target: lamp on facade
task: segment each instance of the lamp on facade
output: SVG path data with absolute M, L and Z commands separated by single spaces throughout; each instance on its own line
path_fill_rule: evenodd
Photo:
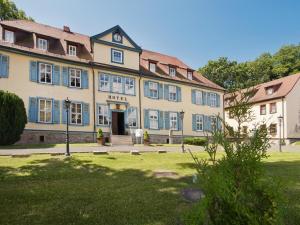
M 66 112 L 67 121 L 66 134 L 66 151 L 65 155 L 68 156 L 70 156 L 69 145 L 69 111 L 71 103 L 71 102 L 68 98 L 65 100 Z
M 182 152 L 183 154 L 185 152 L 184 145 L 183 130 L 183 125 L 184 113 L 186 113 L 182 110 L 180 113 L 181 125 L 182 125 L 181 129 L 182 128 L 181 138 L 181 142 Z
M 282 128 L 281 129 L 283 118 L 284 117 L 280 115 L 279 117 L 278 115 L 279 127 L 279 151 L 282 152 L 282 140 L 281 136 L 282 136 L 281 132 Z

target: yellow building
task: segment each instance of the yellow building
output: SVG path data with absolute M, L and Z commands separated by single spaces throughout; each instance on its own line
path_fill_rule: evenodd
M 21 138 L 20 143 L 37 143 L 42 142 L 51 143 L 64 142 L 67 118 L 64 100 L 68 98 L 72 101 L 69 116 L 71 142 L 86 142 L 95 141 L 95 135 L 98 128 L 102 129 L 106 137 L 116 141 L 122 138 L 118 135 L 126 136 L 131 140 L 136 129 L 148 130 L 151 142 L 167 143 L 171 132 L 174 143 L 180 141 L 182 128 L 185 136 L 204 136 L 213 126 L 217 126 L 216 115 L 223 116 L 223 89 L 207 79 L 189 67 L 177 58 L 142 49 L 127 35 L 121 27 L 116 26 L 102 33 L 91 37 L 73 32 L 68 26 L 60 29 L 30 21 L 18 20 L 0 22 L 0 89 L 15 93 L 23 99 L 28 115 L 28 123 Z M 179 112 L 183 110 L 185 112 L 182 124 Z

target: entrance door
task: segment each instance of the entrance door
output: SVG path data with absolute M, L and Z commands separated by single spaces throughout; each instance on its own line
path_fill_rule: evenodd
M 125 133 L 124 112 L 114 112 L 113 110 L 112 115 L 112 134 L 117 135 L 124 135 Z

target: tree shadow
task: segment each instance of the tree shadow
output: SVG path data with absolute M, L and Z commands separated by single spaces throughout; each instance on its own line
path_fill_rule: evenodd
M 17 168 L 7 167 L 0 167 L 0 224 L 18 225 L 23 224 L 53 224 L 57 225 L 64 224 L 84 225 L 88 224 L 113 225 L 155 225 L 178 224 L 180 213 L 188 208 L 189 204 L 183 200 L 179 191 L 189 185 L 187 178 L 154 178 L 152 171 L 133 169 L 122 169 L 118 170 L 96 164 L 92 161 L 73 158 L 66 158 L 57 156 L 52 158 L 32 161 L 25 165 Z

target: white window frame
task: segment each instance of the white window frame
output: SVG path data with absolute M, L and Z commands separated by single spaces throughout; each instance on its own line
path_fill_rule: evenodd
M 100 74 L 100 91 L 110 91 L 110 76 L 106 74 Z
M 77 56 L 77 46 L 69 44 L 68 47 L 68 55 L 71 56 Z
M 38 44 L 38 49 L 45 51 L 49 50 L 48 49 L 48 40 L 42 38 L 38 38 L 37 46 Z
M 187 77 L 189 80 L 193 80 L 193 72 L 189 71 L 187 73 Z
M 4 33 L 4 41 L 10 43 L 12 43 L 12 45 L 15 41 L 15 33 L 13 31 L 7 30 L 5 28 Z
M 158 83 L 154 82 L 149 82 L 149 94 L 151 98 L 158 98 L 158 87 L 159 87 Z
M 75 103 L 71 103 L 70 110 L 70 124 L 75 125 L 82 125 L 83 119 L 82 107 L 82 103 L 78 103 L 74 102 Z M 77 106 L 80 105 L 80 112 L 81 113 L 77 112 Z M 77 122 L 73 122 L 72 120 L 72 116 L 75 115 L 75 121 Z M 75 106 L 75 112 L 72 112 L 72 109 L 75 104 L 76 108 Z M 79 115 L 80 117 L 80 123 L 78 123 Z
M 150 62 L 149 63 L 149 70 L 154 73 L 156 72 L 156 63 Z
M 172 67 L 169 67 L 169 75 L 173 77 L 176 76 L 176 68 Z
M 271 103 L 270 104 L 270 114 L 274 114 L 277 113 L 277 103 L 275 102 Z M 274 111 L 272 111 L 272 106 L 274 106 Z
M 80 69 L 70 68 L 69 71 L 69 81 L 70 87 L 79 88 L 81 88 L 82 82 L 82 78 L 81 74 L 82 74 Z M 74 79 L 74 85 L 72 85 L 72 79 Z M 79 78 L 79 86 L 77 86 L 78 80 Z
M 131 127 L 137 127 L 137 108 L 133 107 L 131 107 L 128 109 L 128 113 L 127 117 L 128 121 L 128 126 Z
M 112 92 L 115 93 L 121 93 L 123 92 L 122 88 L 123 90 L 122 77 L 120 76 L 113 76 L 112 81 Z
M 272 95 L 274 92 L 274 87 L 268 87 L 266 91 L 267 93 L 267 95 Z
M 202 91 L 196 90 L 195 93 L 195 98 L 196 104 L 202 104 L 202 100 L 203 96 L 202 95 Z
M 210 93 L 210 106 L 212 107 L 216 107 L 217 103 L 217 97 L 216 93 Z
M 135 81 L 134 79 L 129 77 L 125 77 L 125 94 L 134 95 L 135 91 Z
M 169 126 L 171 130 L 178 130 L 178 114 L 175 112 L 170 112 L 169 116 L 170 120 Z
M 114 49 L 112 49 L 111 54 L 112 54 L 111 56 L 111 60 L 114 64 L 115 63 L 123 64 L 123 51 L 118 50 Z M 116 59 L 115 54 L 115 53 L 120 54 L 120 59 L 118 56 Z
M 213 116 L 211 116 L 211 129 L 214 130 L 213 124 L 215 127 L 216 130 L 217 128 L 217 117 Z
M 38 122 L 41 123 L 52 123 L 52 109 L 53 105 L 52 104 L 52 100 L 50 99 L 39 99 L 38 112 Z M 44 119 L 42 122 L 40 114 L 43 113 L 44 115 Z M 47 121 L 47 114 L 49 114 L 50 112 L 50 119 L 51 120 Z M 41 108 L 41 104 L 42 100 L 44 103 L 44 109 Z M 47 102 L 50 102 L 50 108 L 47 107 Z
M 158 129 L 158 111 L 152 110 L 150 110 L 149 113 L 149 128 L 152 129 Z
M 170 85 L 169 88 L 169 100 L 172 101 L 177 101 L 177 87 L 175 86 Z
M 108 126 L 109 124 L 109 109 L 108 105 L 99 105 L 97 111 L 98 109 L 98 125 L 103 126 Z M 102 123 L 100 117 L 102 117 Z M 105 119 L 106 117 L 106 121 Z
M 204 120 L 203 115 L 196 115 L 196 131 L 203 131 Z
M 53 69 L 51 64 L 43 63 L 39 63 L 39 82 L 41 83 L 48 84 L 52 84 L 53 80 Z M 42 81 L 42 73 L 45 73 L 45 81 Z M 47 76 L 50 76 L 50 82 L 47 82 Z M 46 71 L 42 72 L 42 66 L 44 66 L 44 70 Z M 46 70 L 48 69 L 46 68 L 50 68 L 50 72 Z

